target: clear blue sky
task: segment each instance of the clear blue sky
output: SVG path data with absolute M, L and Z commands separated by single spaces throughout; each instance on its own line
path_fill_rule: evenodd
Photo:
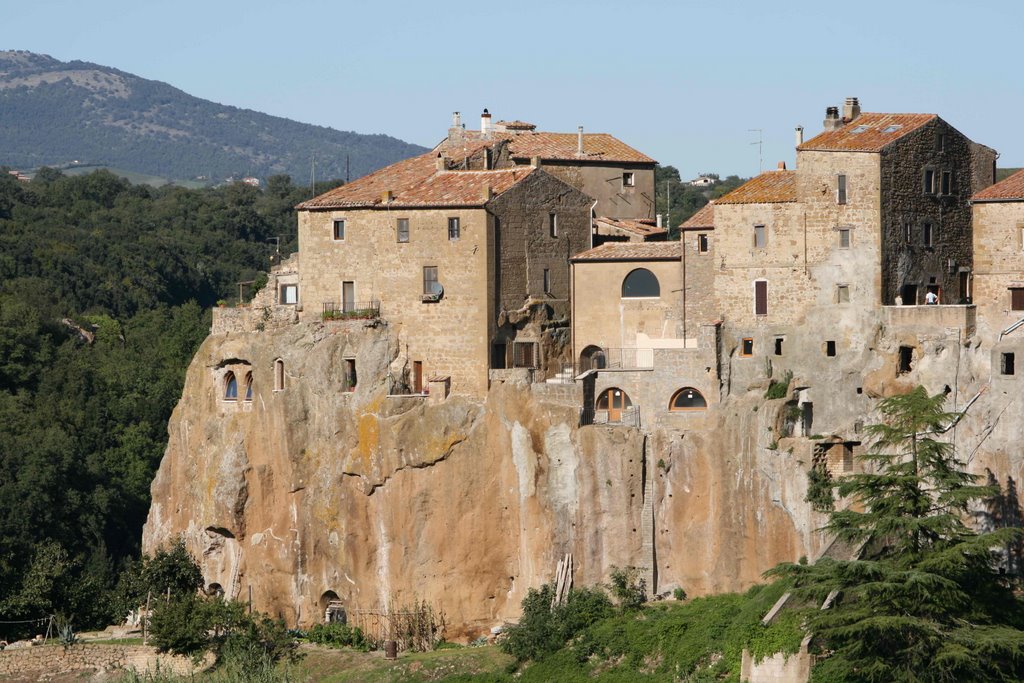
M 47 53 L 61 60 L 82 59 L 166 82 L 205 99 L 345 130 L 386 134 L 430 146 L 444 136 L 454 109 L 474 128 L 484 106 L 498 119 L 527 119 L 545 130 L 609 132 L 690 177 L 701 171 L 750 176 L 758 171 L 757 129 L 763 129 L 765 169 L 784 159 L 793 167 L 793 126 L 803 124 L 810 136 L 819 131 L 826 105 L 840 105 L 846 96 L 858 96 L 865 111 L 936 113 L 973 139 L 1001 151 L 1000 166 L 1024 166 L 1024 137 L 1021 133 L 1024 91 L 1020 72 L 1024 1 L 900 0 L 847 2 L 583 0 L 523 0 L 464 3 L 406 2 L 181 0 L 171 3 L 104 0 L 4 0 L 0 6 L 0 47 Z

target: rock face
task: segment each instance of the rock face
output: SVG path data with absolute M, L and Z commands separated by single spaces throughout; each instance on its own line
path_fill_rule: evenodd
M 241 600 L 252 596 L 254 608 L 306 625 L 322 620 L 327 601 L 340 600 L 348 610 L 379 610 L 423 600 L 445 614 L 448 638 L 472 638 L 517 615 L 527 589 L 552 580 L 558 559 L 573 553 L 575 586 L 605 582 L 613 566 L 641 566 L 656 593 L 681 586 L 691 595 L 746 588 L 777 562 L 819 557 L 827 541 L 816 531 L 826 520 L 805 501 L 810 461 L 825 452 L 820 439 L 788 438 L 781 425 L 793 399 L 765 400 L 766 378 L 733 376 L 731 388 L 694 429 L 579 426 L 580 385 L 530 384 L 525 376 L 494 384 L 483 403 L 455 396 L 387 396 L 386 369 L 399 352 L 385 325 L 354 321 L 293 325 L 262 332 L 211 335 L 189 367 L 183 398 L 171 418 L 168 448 L 152 487 L 153 503 L 143 536 L 147 553 L 180 534 L 201 563 L 206 582 Z M 952 432 L 971 458 L 971 469 L 1020 478 L 1020 458 L 1015 456 L 1022 410 L 1011 385 L 986 390 Z M 939 392 L 947 382 L 957 388 L 960 407 L 986 384 L 988 350 L 941 335 L 918 348 L 917 372 L 901 382 Z M 872 421 L 860 403 L 834 412 L 830 433 L 853 433 L 855 420 Z M 875 340 L 875 363 L 855 369 L 867 379 L 897 356 L 898 340 Z M 251 399 L 223 400 L 227 373 L 252 377 Z M 903 384 L 877 379 L 862 383 L 875 396 L 897 392 Z M 284 365 L 283 389 L 275 390 L 274 366 L 279 359 Z M 358 385 L 348 392 L 352 362 L 358 370 Z

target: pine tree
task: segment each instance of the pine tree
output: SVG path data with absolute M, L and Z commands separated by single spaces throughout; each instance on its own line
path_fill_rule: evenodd
M 861 548 L 861 559 L 847 562 L 824 558 L 812 566 L 782 564 L 768 574 L 792 579 L 797 597 L 807 601 L 806 624 L 825 656 L 813 669 L 814 681 L 1024 681 L 1024 605 L 998 571 L 993 548 L 1006 546 L 1022 534 L 1019 528 L 1006 528 L 980 535 L 967 525 L 971 503 L 998 493 L 990 486 L 978 486 L 941 433 L 954 417 L 943 410 L 945 395 L 928 396 L 921 386 L 906 395 L 885 399 L 878 405 L 884 421 L 868 428 L 874 450 L 861 458 L 868 471 L 839 479 L 838 493 L 854 501 L 851 507 L 833 512 L 824 530 Z

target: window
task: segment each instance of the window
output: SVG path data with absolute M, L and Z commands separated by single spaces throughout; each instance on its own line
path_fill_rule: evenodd
M 707 407 L 706 400 L 699 391 L 691 387 L 685 387 L 677 392 L 672 398 L 669 409 L 671 411 L 702 410 Z
M 1016 311 L 1024 311 L 1024 288 L 1016 287 L 1014 288 L 1010 288 L 1011 298 L 1011 310 Z
M 1002 375 L 1015 375 L 1015 354 L 1012 352 L 1005 352 L 1001 354 L 1001 362 L 1000 371 Z
M 623 187 L 635 187 L 635 174 L 632 172 L 623 172 L 622 179 Z
M 491 367 L 493 369 L 506 369 L 507 365 L 507 345 L 502 342 L 495 342 L 492 344 Z
M 908 245 L 912 243 L 912 222 L 904 222 L 903 228 L 904 230 L 904 242 Z
M 708 235 L 703 233 L 697 235 L 697 249 L 698 253 L 707 253 L 709 250 L 709 240 Z
M 936 151 L 941 152 L 945 151 L 946 143 L 946 135 L 941 133 L 936 135 Z
M 296 284 L 282 284 L 280 287 L 279 303 L 281 304 L 292 305 L 297 304 L 297 296 L 298 288 Z
M 438 279 L 438 268 L 435 266 L 423 266 L 423 301 L 437 301 L 442 293 L 442 289 Z
M 344 372 L 345 390 L 350 392 L 355 391 L 357 383 L 356 362 L 355 358 L 347 358 L 343 360 L 344 366 Z
M 941 175 L 941 180 L 940 191 L 942 195 L 950 195 L 952 190 L 951 189 L 951 171 L 943 171 Z
M 774 354 L 777 356 L 783 356 L 783 347 L 784 337 L 777 337 L 774 341 Z
M 245 389 L 244 400 L 247 402 L 251 402 L 253 399 L 253 377 L 251 372 L 247 372 L 245 379 Z
M 753 355 L 753 338 L 743 338 L 741 341 L 740 355 L 743 357 L 748 357 Z
M 633 406 L 631 400 L 625 392 L 617 388 L 611 388 L 601 392 L 596 401 L 595 408 L 598 410 L 608 410 L 610 409 L 617 410 L 627 409 Z
M 849 303 L 849 286 L 845 284 L 837 285 L 837 303 L 843 304 L 844 303 Z
M 461 234 L 459 217 L 450 217 L 448 220 L 448 239 L 453 241 L 459 239 Z
M 935 172 L 931 169 L 924 170 L 923 187 L 923 192 L 926 194 L 935 194 Z
M 754 247 L 758 249 L 762 249 L 766 248 L 766 227 L 763 225 L 754 225 Z
M 1020 226 L 1018 229 L 1019 231 L 1019 235 L 1020 243 L 1019 248 L 1024 252 L 1024 226 Z
M 826 356 L 831 357 L 836 357 L 836 342 L 833 340 L 829 340 L 825 342 L 825 352 Z
M 847 203 L 847 177 L 844 173 L 837 176 L 837 204 L 844 205 Z
M 923 242 L 925 247 L 930 247 L 934 246 L 933 240 L 934 240 L 932 225 L 931 223 L 923 223 Z
M 345 225 L 346 221 L 343 219 L 335 219 L 333 222 L 333 239 L 336 241 L 343 241 L 345 238 Z
M 543 290 L 545 294 L 551 294 L 550 272 L 549 268 L 543 268 Z
M 548 221 L 550 237 L 555 238 L 558 236 L 558 225 L 557 214 L 553 213 L 549 213 Z
M 767 315 L 768 311 L 767 292 L 767 281 L 763 280 L 754 281 L 754 309 L 755 315 Z
M 238 383 L 235 374 L 229 370 L 224 377 L 224 392 L 223 397 L 225 401 L 236 401 L 238 397 Z
M 285 387 L 284 363 L 282 359 L 276 359 L 274 365 L 274 391 L 282 391 Z
M 839 247 L 845 249 L 851 246 L 851 228 L 838 228 L 839 238 Z
M 913 347 L 907 346 L 899 346 L 899 353 L 897 375 L 907 374 L 912 370 L 913 354 Z
M 396 230 L 397 242 L 401 243 L 405 243 L 409 242 L 409 219 L 405 218 L 399 218 L 397 221 Z
M 538 363 L 537 342 L 513 342 L 513 367 L 520 368 L 538 368 Z
M 345 312 L 352 312 L 356 310 L 355 289 L 355 285 L 354 281 L 342 281 L 342 310 Z
M 660 296 L 660 285 L 655 275 L 649 270 L 643 268 L 639 268 L 632 271 L 624 278 L 621 289 L 621 294 L 622 298 L 654 298 Z

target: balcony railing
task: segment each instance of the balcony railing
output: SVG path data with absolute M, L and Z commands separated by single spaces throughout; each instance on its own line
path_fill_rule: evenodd
M 380 301 L 369 301 L 367 302 L 345 302 L 341 304 L 334 302 L 323 302 L 322 320 L 341 320 L 374 319 L 379 317 L 380 313 Z
M 604 348 L 580 359 L 577 370 L 581 373 L 591 370 L 613 370 L 650 369 L 654 367 L 654 350 L 643 348 Z
M 634 405 L 617 411 L 599 410 L 591 406 L 581 408 L 579 414 L 579 426 L 595 425 L 626 426 L 640 428 L 641 424 L 640 406 Z

